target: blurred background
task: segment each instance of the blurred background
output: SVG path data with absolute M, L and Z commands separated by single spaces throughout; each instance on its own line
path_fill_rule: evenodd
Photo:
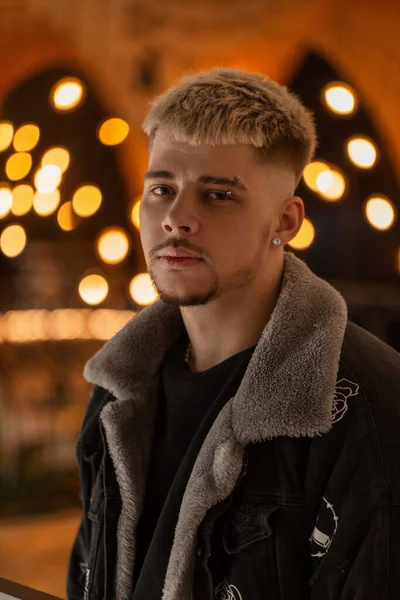
M 0 576 L 64 598 L 67 561 L 80 516 L 78 476 L 75 461 L 75 446 L 90 390 L 82 376 L 83 363 L 114 333 L 154 298 L 140 246 L 138 209 L 147 159 L 147 138 L 139 130 L 152 97 L 176 82 L 184 73 L 218 66 L 237 67 L 266 74 L 292 88 L 315 113 L 320 139 L 316 159 L 306 170 L 298 192 L 305 199 L 307 218 L 290 248 L 318 274 L 332 283 L 347 299 L 351 318 L 400 351 L 400 37 L 400 4 L 395 0 L 202 0 L 197 2 L 181 0 L 0 0 L 0 491 Z

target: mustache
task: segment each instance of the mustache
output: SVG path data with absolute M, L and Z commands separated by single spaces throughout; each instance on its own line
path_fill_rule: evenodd
M 193 251 L 201 256 L 207 256 L 204 250 L 200 247 L 184 239 L 175 238 L 170 240 L 167 242 L 153 247 L 149 254 L 150 258 L 155 254 L 165 249 L 170 247 L 177 248 L 179 247 L 188 249 Z

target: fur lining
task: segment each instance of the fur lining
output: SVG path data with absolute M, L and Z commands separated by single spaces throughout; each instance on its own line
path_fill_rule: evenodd
M 197 530 L 206 513 L 214 505 L 230 495 L 241 472 L 244 448 L 250 443 L 282 436 L 316 436 L 329 430 L 341 348 L 347 321 L 347 308 L 343 299 L 337 291 L 310 271 L 306 264 L 291 254 L 286 252 L 282 287 L 275 309 L 260 338 L 237 393 L 223 409 L 214 423 L 199 453 L 183 498 L 165 582 L 163 600 L 185 600 L 189 598 L 193 573 Z M 133 593 L 131 580 L 134 564 L 135 531 L 143 500 L 145 478 L 150 454 L 154 415 L 157 401 L 158 370 L 166 352 L 185 329 L 179 310 L 157 302 L 133 319 L 90 360 L 85 369 L 85 379 L 108 390 L 118 399 L 103 409 L 101 416 L 121 492 L 123 506 L 118 529 L 117 589 L 116 600 L 125 600 Z

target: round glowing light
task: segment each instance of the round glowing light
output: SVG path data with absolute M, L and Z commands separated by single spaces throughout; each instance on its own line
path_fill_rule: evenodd
M 124 141 L 127 136 L 129 132 L 129 126 L 127 122 L 122 119 L 118 118 L 111 118 L 102 123 L 100 127 L 98 132 L 98 136 L 100 140 L 103 144 L 111 146 L 119 144 Z
M 13 199 L 12 193 L 10 189 L 3 184 L 2 186 L 0 183 L 0 219 L 8 215 L 12 207 Z
M 73 196 L 72 203 L 73 209 L 78 216 L 83 217 L 88 217 L 96 213 L 100 206 L 102 201 L 102 194 L 99 188 L 93 185 L 84 185 L 77 189 Z
M 299 250 L 303 250 L 309 247 L 313 243 L 315 236 L 315 231 L 313 226 L 311 222 L 306 218 L 305 218 L 299 231 L 293 240 L 289 244 L 294 248 Z
M 317 188 L 319 192 L 326 200 L 331 201 L 335 201 L 339 199 L 343 196 L 346 186 L 344 178 L 340 172 L 332 169 L 332 170 L 323 172 L 318 175 L 316 180 Z
M 40 136 L 40 130 L 38 126 L 34 124 L 25 124 L 18 129 L 15 134 L 13 144 L 15 150 L 19 152 L 24 152 L 32 150 L 37 144 L 39 140 Z
M 139 230 L 140 228 L 140 200 L 139 200 L 133 205 L 131 213 L 131 219 L 134 226 Z
M 391 202 L 387 198 L 383 197 L 372 196 L 367 201 L 365 207 L 365 213 L 370 224 L 375 228 L 382 231 L 387 230 L 392 226 L 395 221 L 396 217 L 395 209 Z
M 54 191 L 59 185 L 61 181 L 62 177 L 62 173 L 60 167 L 56 165 L 45 165 L 38 170 L 35 175 L 34 181 L 36 189 L 41 193 L 46 194 Z
M 80 282 L 78 287 L 80 296 L 84 302 L 90 305 L 97 305 L 103 302 L 107 296 L 108 292 L 108 284 L 104 277 L 101 276 L 101 275 L 95 274 L 85 276 Z
M 129 287 L 131 296 L 134 301 L 138 304 L 143 306 L 148 305 L 155 301 L 158 297 L 157 293 L 153 287 L 150 277 L 148 273 L 143 273 L 134 277 L 131 282 Z
M 354 92 L 351 87 L 343 83 L 332 83 L 325 88 L 323 92 L 326 104 L 332 111 L 340 115 L 348 115 L 354 112 L 356 105 L 356 97 Z
M 82 102 L 84 90 L 82 82 L 79 79 L 67 77 L 59 81 L 53 89 L 51 95 L 51 100 L 54 107 L 59 111 L 68 111 L 77 107 Z
M 23 152 L 19 152 L 10 156 L 6 163 L 5 169 L 7 177 L 12 181 L 20 180 L 26 176 L 29 172 L 32 166 L 32 156 L 28 153 Z
M 307 165 L 304 170 L 303 175 L 304 180 L 306 184 L 312 191 L 317 192 L 319 191 L 317 185 L 317 178 L 321 173 L 330 171 L 329 165 L 321 161 L 314 161 Z
M 377 150 L 374 143 L 370 139 L 359 137 L 354 137 L 347 142 L 347 151 L 350 159 L 358 167 L 366 169 L 371 168 L 375 163 L 377 159 Z
M 66 148 L 60 147 L 55 147 L 48 150 L 43 156 L 41 162 L 42 166 L 50 165 L 54 165 L 60 168 L 62 173 L 64 173 L 68 167 L 70 162 L 70 154 Z
M 8 121 L 0 121 L 0 152 L 5 150 L 11 145 L 13 138 L 14 133 L 14 129 L 12 123 Z
M 36 213 L 41 216 L 47 216 L 53 213 L 57 208 L 60 202 L 60 194 L 59 190 L 55 190 L 48 193 L 36 192 L 34 196 L 33 203 L 33 207 Z
M 72 204 L 70 201 L 63 204 L 60 208 L 57 215 L 57 219 L 60 227 L 65 231 L 71 231 L 76 228 L 80 221 L 80 220 L 73 211 Z
M 116 264 L 122 261 L 127 255 L 129 248 L 129 240 L 127 235 L 123 229 L 114 227 L 104 230 L 98 239 L 98 253 L 103 261 L 109 264 Z
M 0 247 L 3 253 L 7 256 L 11 258 L 15 257 L 21 253 L 25 247 L 26 243 L 26 235 L 25 231 L 22 226 L 18 225 L 11 225 L 4 229 L 0 237 Z
M 12 194 L 12 205 L 11 209 L 13 214 L 17 216 L 22 216 L 28 213 L 31 209 L 33 205 L 34 191 L 30 185 L 26 184 L 20 184 L 13 189 Z

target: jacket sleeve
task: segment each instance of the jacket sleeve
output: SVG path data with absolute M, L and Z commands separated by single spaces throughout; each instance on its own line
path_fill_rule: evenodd
M 400 574 L 399 539 L 400 529 L 399 508 L 392 508 L 385 473 L 384 464 L 378 439 L 374 437 L 370 422 L 358 412 L 357 418 L 353 420 L 350 407 L 346 419 L 333 425 L 333 430 L 321 438 L 317 450 L 320 462 L 324 455 L 324 467 L 318 470 L 318 478 L 313 478 L 314 487 L 319 485 L 317 515 L 310 524 L 310 538 L 313 574 L 310 580 L 310 600 L 398 600 L 400 596 Z
M 76 456 L 80 478 L 80 493 L 82 508 L 82 519 L 71 551 L 67 576 L 67 600 L 83 600 L 89 574 L 89 560 L 92 529 L 92 522 L 89 517 L 89 513 L 92 494 L 93 482 L 95 482 L 100 468 L 101 458 L 101 443 L 99 429 L 99 417 L 101 410 L 109 395 L 106 391 L 95 385 L 90 399 L 83 422 L 79 440 L 76 447 Z
M 88 564 L 89 548 L 91 533 L 91 523 L 88 514 L 91 492 L 89 483 L 92 477 L 90 464 L 82 460 L 82 452 L 78 445 L 77 450 L 77 455 L 81 481 L 81 494 L 83 514 L 79 528 L 77 532 L 70 556 L 67 578 L 67 600 L 83 600 L 84 596 L 86 581 L 88 574 Z

